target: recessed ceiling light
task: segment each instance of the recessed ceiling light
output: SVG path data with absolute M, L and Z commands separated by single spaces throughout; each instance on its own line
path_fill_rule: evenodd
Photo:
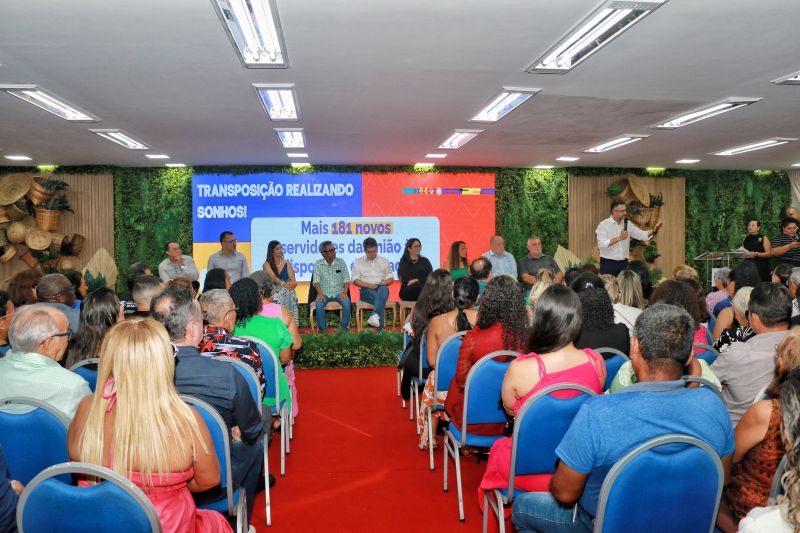
M 214 0 L 214 4 L 218 14 L 225 27 L 229 37 L 237 49 L 242 61 L 247 68 L 285 68 L 289 66 L 281 27 L 275 0 Z
M 186 164 L 180 163 L 166 163 L 165 166 L 171 168 L 182 168 L 186 167 Z
M 674 161 L 677 164 L 692 164 L 700 162 L 700 160 L 698 159 L 682 159 Z
M 295 121 L 299 120 L 299 112 L 293 84 L 252 84 L 261 100 L 265 110 L 272 121 Z
M 790 165 L 793 167 L 800 167 L 800 163 L 796 163 L 794 164 Z
M 104 138 L 132 150 L 149 150 L 150 148 L 146 145 L 135 139 L 129 135 L 117 129 L 90 129 L 90 131 Z
M 441 143 L 438 147 L 440 149 L 458 149 L 482 132 L 483 130 L 456 129 L 454 133 Z
M 66 120 L 74 122 L 98 122 L 97 118 L 66 102 L 60 98 L 42 89 L 35 85 L 25 84 L 0 84 L 0 89 L 12 95 Z
M 625 135 L 618 137 L 595 146 L 585 149 L 584 152 L 589 153 L 599 153 L 608 151 L 643 139 L 649 137 L 648 135 L 625 134 Z
M 447 154 L 431 153 L 425 155 L 426 158 L 442 159 L 447 157 Z
M 286 155 L 291 158 L 307 158 L 309 157 L 307 153 L 287 153 Z
M 756 142 L 711 153 L 713 155 L 729 156 L 776 146 L 792 142 L 797 141 L 797 138 L 774 137 L 766 140 Z
M 786 85 L 800 85 L 800 71 L 799 71 L 779 78 L 771 81 L 775 84 Z
M 651 129 L 675 129 L 736 109 L 752 104 L 761 100 L 761 98 L 748 98 L 730 97 L 723 100 L 704 106 L 696 108 L 690 111 L 671 118 L 664 122 L 650 126 Z
M 506 87 L 497 95 L 482 109 L 470 120 L 473 122 L 496 122 L 530 98 L 541 91 L 541 89 L 534 89 Z
M 297 162 L 295 163 L 291 163 L 291 167 L 296 168 L 312 167 L 311 166 L 311 164 L 307 162 Z
M 631 1 L 608 0 L 589 15 L 526 70 L 531 73 L 566 73 L 587 58 L 645 17 L 664 4 L 668 0 Z
M 165 154 L 145 154 L 147 158 L 152 159 L 169 159 L 169 156 Z
M 563 156 L 556 158 L 557 161 L 572 162 L 579 160 L 581 158 L 575 157 L 566 156 Z
M 414 168 L 417 169 L 433 168 L 435 165 L 434 163 L 426 162 L 419 162 L 414 164 Z
M 303 128 L 275 128 L 274 131 L 276 132 L 283 147 L 288 149 L 305 148 L 305 140 L 303 130 Z
M 32 160 L 32 158 L 28 156 L 22 155 L 6 155 L 5 158 L 10 160 L 17 161 L 28 161 Z
M 533 167 L 536 169 L 552 169 L 556 167 L 553 165 L 537 165 Z

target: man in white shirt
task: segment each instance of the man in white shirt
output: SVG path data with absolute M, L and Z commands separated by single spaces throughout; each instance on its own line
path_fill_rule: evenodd
M 356 259 L 352 269 L 352 279 L 354 284 L 360 288 L 360 299 L 374 306 L 373 312 L 367 320 L 367 324 L 378 328 L 379 332 L 384 330 L 384 314 L 385 305 L 389 295 L 389 286 L 394 280 L 389 261 L 382 257 L 378 256 L 377 242 L 374 238 L 368 237 L 362 242 L 365 255 Z
M 165 253 L 168 257 L 159 264 L 158 269 L 160 279 L 164 282 L 168 282 L 172 279 L 179 277 L 187 278 L 191 281 L 198 281 L 199 274 L 192 257 L 187 255 L 183 255 L 180 245 L 176 242 L 168 242 L 164 248 Z
M 630 236 L 643 242 L 655 235 L 663 223 L 659 220 L 652 231 L 646 232 L 626 220 L 627 209 L 623 200 L 616 199 L 611 202 L 611 216 L 600 223 L 595 230 L 600 256 L 600 274 L 610 274 L 615 276 L 627 268 L 630 243 Z
M 513 255 L 505 250 L 505 245 L 504 238 L 499 235 L 493 235 L 490 240 L 490 250 L 482 255 L 489 260 L 492 265 L 492 277 L 496 277 L 502 275 L 507 275 L 517 279 L 517 263 Z

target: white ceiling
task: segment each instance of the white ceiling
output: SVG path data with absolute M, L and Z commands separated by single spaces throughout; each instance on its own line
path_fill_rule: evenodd
M 406 165 L 421 161 L 457 128 L 483 128 L 485 132 L 438 163 L 447 165 L 524 167 L 552 163 L 560 155 L 580 156 L 577 166 L 678 167 L 673 161 L 689 157 L 703 160 L 692 168 L 739 169 L 783 169 L 800 162 L 800 142 L 726 158 L 707 153 L 775 136 L 800 137 L 800 86 L 777 86 L 769 81 L 800 69 L 800 40 L 795 36 L 800 3 L 792 0 L 672 0 L 567 74 L 529 74 L 523 70 L 599 4 L 596 0 L 403 0 L 277 0 L 291 68 L 285 69 L 244 69 L 209 0 L 0 0 L 0 83 L 34 83 L 102 119 L 98 124 L 73 124 L 0 92 L 0 155 L 21 153 L 33 157 L 33 164 L 155 166 L 162 164 L 89 133 L 88 128 L 119 128 L 176 161 L 193 165 L 268 165 L 289 163 L 272 127 L 304 127 L 312 164 Z M 300 123 L 270 123 L 263 111 L 251 83 L 295 83 L 301 114 Z M 764 98 L 756 104 L 672 131 L 648 130 L 648 126 L 678 113 L 730 96 Z M 543 91 L 496 124 L 478 125 L 467 121 L 504 86 L 536 87 Z M 648 139 L 602 154 L 581 154 L 581 150 L 624 133 L 650 133 Z M 20 164 L 0 158 L 0 166 Z

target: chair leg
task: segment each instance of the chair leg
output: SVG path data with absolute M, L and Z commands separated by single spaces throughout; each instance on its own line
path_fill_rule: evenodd
M 450 436 L 449 432 L 445 432 L 443 440 L 443 472 L 444 470 L 443 479 L 443 491 L 446 492 L 448 491 L 448 470 L 449 464 L 450 442 Z
M 498 508 L 497 512 L 498 524 L 498 529 L 499 533 L 505 533 L 505 524 L 504 503 L 504 499 L 501 494 L 497 494 L 497 500 Z
M 357 330 L 359 333 L 362 331 L 363 321 L 363 308 L 357 306 L 356 311 L 356 320 Z
M 458 503 L 459 519 L 461 522 L 465 521 L 463 502 L 462 483 L 461 479 L 460 464 L 460 455 L 457 448 L 454 455 L 456 478 L 457 487 Z
M 401 376 L 401 372 L 400 369 L 397 369 L 397 380 L 396 378 L 397 386 L 397 390 L 396 394 L 399 398 L 400 396 Z
M 488 533 L 488 523 L 489 507 L 491 507 L 494 512 L 494 507 L 489 496 L 489 491 L 483 490 L 483 504 L 482 527 L 482 533 Z
M 434 459 L 434 428 L 432 423 L 433 417 L 431 408 L 427 408 L 428 434 L 429 455 L 430 465 L 430 470 L 433 471 L 435 470 Z
M 288 407 L 286 407 L 282 416 L 282 423 L 281 421 L 282 429 L 282 435 L 286 441 L 286 452 L 287 454 L 291 453 L 290 444 L 291 424 L 290 420 L 290 415 L 288 412 Z
M 281 456 L 280 475 L 285 477 L 285 467 L 286 445 L 286 440 L 284 436 L 287 430 L 284 426 L 281 429 L 280 443 L 281 449 Z M 283 416 L 281 416 L 281 424 L 283 424 Z
M 271 526 L 271 502 L 270 498 L 269 475 L 268 448 L 268 439 L 265 437 L 264 448 L 264 471 L 265 493 L 265 508 L 266 522 L 267 526 Z
M 414 419 L 414 403 L 413 396 L 409 399 L 409 420 L 413 421 Z M 416 382 L 412 381 L 411 388 L 412 388 L 411 392 L 412 396 L 414 394 L 415 390 L 415 383 Z

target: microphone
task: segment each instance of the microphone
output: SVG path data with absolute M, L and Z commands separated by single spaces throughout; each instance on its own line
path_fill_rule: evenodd
M 626 218 L 628 217 L 624 218 L 624 230 L 627 231 L 628 223 L 628 219 Z

